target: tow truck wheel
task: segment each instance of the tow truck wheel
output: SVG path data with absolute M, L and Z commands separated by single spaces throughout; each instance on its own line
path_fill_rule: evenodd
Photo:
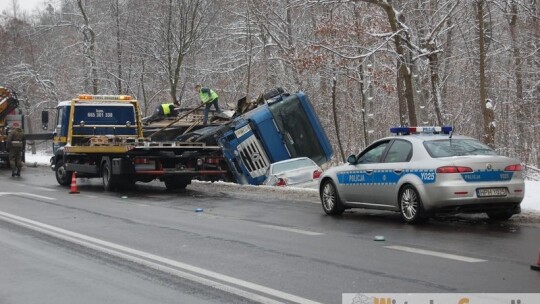
M 55 175 L 58 183 L 63 186 L 67 186 L 70 185 L 71 181 L 72 171 L 67 171 L 63 162 L 64 161 L 59 161 L 55 166 Z
M 112 173 L 112 169 L 109 162 L 105 161 L 102 166 L 102 167 L 101 171 L 102 175 L 103 186 L 106 191 L 113 191 L 116 187 Z

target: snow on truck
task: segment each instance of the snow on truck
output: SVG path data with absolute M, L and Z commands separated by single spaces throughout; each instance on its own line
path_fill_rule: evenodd
M 77 177 L 93 177 L 102 178 L 104 189 L 109 190 L 139 182 L 149 182 L 156 179 L 163 181 L 168 189 L 183 189 L 195 178 L 207 180 L 225 179 L 244 184 L 261 184 L 267 169 L 272 162 L 302 156 L 310 157 L 319 164 L 327 162 L 333 155 L 331 147 L 312 106 L 304 93 L 287 94 L 281 90 L 274 90 L 269 94 L 261 95 L 255 102 L 238 101 L 236 110 L 229 119 L 219 119 L 204 127 L 201 120 L 193 119 L 194 111 L 181 112 L 178 118 L 146 125 L 142 123 L 138 102 L 129 96 L 81 95 L 76 99 L 59 103 L 54 134 L 52 166 L 59 184 L 70 185 L 72 172 L 77 172 Z

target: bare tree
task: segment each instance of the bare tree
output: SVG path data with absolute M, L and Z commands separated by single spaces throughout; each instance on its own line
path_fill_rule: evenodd
M 148 16 L 145 16 L 144 24 L 148 26 L 150 30 L 144 33 L 138 38 L 140 42 L 138 46 L 139 50 L 147 57 L 156 63 L 165 74 L 167 78 L 169 86 L 169 96 L 171 101 L 176 100 L 180 81 L 180 75 L 187 55 L 191 52 L 196 52 L 195 46 L 201 46 L 197 42 L 202 39 L 208 26 L 217 12 L 211 9 L 211 1 L 201 0 L 169 0 L 165 3 L 155 3 L 149 4 L 145 2 L 145 5 L 150 5 Z
M 300 89 L 307 92 L 338 154 L 335 161 L 341 161 L 346 153 L 355 153 L 371 141 L 387 134 L 389 125 L 427 122 L 454 125 L 458 133 L 480 138 L 504 154 L 518 156 L 528 163 L 539 165 L 540 118 L 540 55 L 538 40 L 540 29 L 540 1 L 494 0 L 457 1 L 415 0 L 286 0 L 168 0 L 156 1 L 134 0 L 65 0 L 58 6 L 49 5 L 26 22 L 26 15 L 17 11 L 15 19 L 11 11 L 0 14 L 0 39 L 5 42 L 0 50 L 0 85 L 12 85 L 28 103 L 26 111 L 32 114 L 41 102 L 69 99 L 79 92 L 129 93 L 141 98 L 144 112 L 156 102 L 182 97 L 187 84 L 202 81 L 217 88 L 224 103 L 268 90 L 272 86 L 282 86 L 289 90 Z M 340 85 L 331 85 L 335 76 Z
M 90 24 L 89 18 L 86 12 L 85 7 L 82 2 L 82 0 L 77 0 L 77 5 L 80 11 L 81 15 L 83 19 L 83 24 L 79 28 L 84 38 L 84 53 L 87 58 L 89 62 L 90 77 L 92 85 L 92 90 L 93 94 L 98 94 L 98 89 L 99 84 L 97 67 L 96 48 L 96 35 L 93 29 Z
M 487 51 L 486 40 L 485 41 L 486 35 L 484 12 L 485 6 L 484 8 L 485 0 L 476 0 L 476 17 L 478 28 L 479 58 L 479 70 L 480 94 L 479 103 L 483 119 L 484 134 L 483 139 L 486 144 L 492 147 L 495 147 L 495 126 L 492 100 L 487 98 L 486 71 L 486 55 Z
M 523 152 L 520 156 L 521 159 L 527 159 L 528 151 L 528 145 L 525 140 L 527 137 L 526 130 L 523 123 L 526 121 L 526 110 L 524 104 L 523 77 L 523 65 L 521 57 L 521 51 L 520 44 L 518 40 L 518 5 L 517 1 L 511 0 L 508 3 L 509 12 L 508 13 L 509 19 L 508 19 L 510 30 L 510 34 L 512 43 L 511 47 L 512 51 L 512 57 L 514 61 L 514 71 L 516 96 L 516 113 L 517 117 L 518 139 L 519 146 L 523 148 Z
M 382 8 L 386 13 L 390 27 L 391 27 L 394 45 L 398 60 L 398 71 L 396 80 L 398 85 L 400 104 L 406 104 L 408 120 L 409 124 L 414 125 L 418 125 L 414 97 L 414 93 L 412 77 L 412 55 L 410 51 L 407 47 L 407 44 L 412 45 L 409 31 L 407 26 L 405 26 L 405 16 L 394 7 L 391 2 L 383 0 L 357 0 L 374 4 Z M 405 116 L 403 112 L 401 116 Z

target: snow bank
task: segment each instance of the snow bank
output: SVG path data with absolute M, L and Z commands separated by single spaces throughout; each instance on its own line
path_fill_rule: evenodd
M 522 209 L 529 211 L 536 211 L 540 212 L 540 181 L 535 181 L 527 180 L 526 183 L 525 197 L 521 205 Z M 29 165 L 35 164 L 40 165 L 49 165 L 51 154 L 39 152 L 33 155 L 29 153 L 26 154 L 26 163 Z M 262 187 L 270 189 L 274 192 L 280 191 L 281 192 L 285 192 L 289 191 L 293 192 L 304 191 L 307 193 L 316 193 L 316 190 L 312 189 L 303 189 L 287 187 L 279 187 L 257 186 L 246 186 L 249 187 Z
M 525 210 L 539 211 L 540 213 L 540 181 L 534 181 L 526 180 L 525 191 L 525 197 L 521 205 L 522 209 Z

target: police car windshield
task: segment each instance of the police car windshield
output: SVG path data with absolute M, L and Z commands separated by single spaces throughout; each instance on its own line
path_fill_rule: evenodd
M 472 155 L 498 155 L 493 149 L 486 145 L 476 140 L 472 139 L 445 139 L 443 140 L 437 140 L 425 141 L 424 145 L 431 157 L 436 158 L 457 156 Z

